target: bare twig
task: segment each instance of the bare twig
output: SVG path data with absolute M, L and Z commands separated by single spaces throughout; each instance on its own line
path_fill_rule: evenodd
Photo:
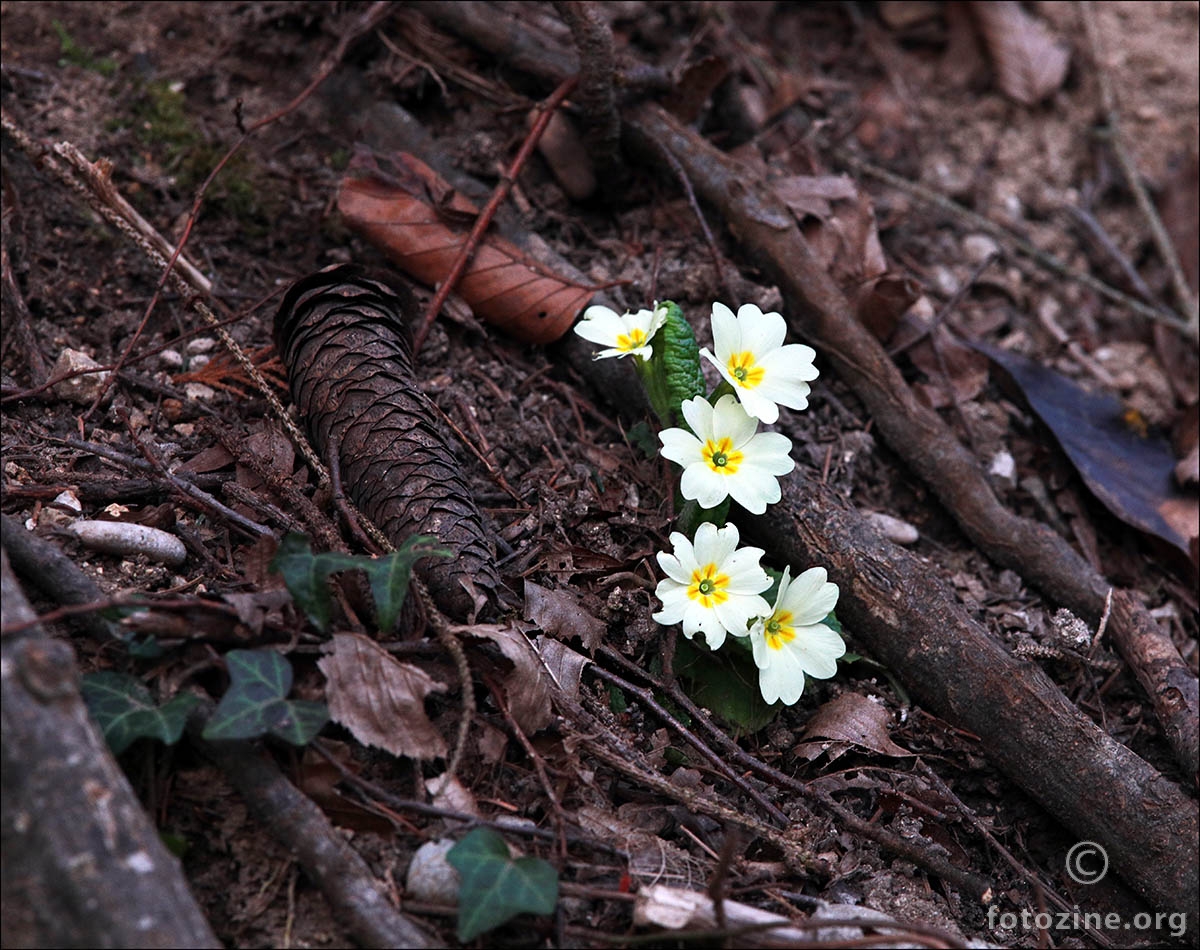
M 414 357 L 418 355 L 433 323 L 445 302 L 457 284 L 496 213 L 544 132 L 553 113 L 577 85 L 579 77 L 571 76 L 561 82 L 557 89 L 539 107 L 540 113 L 506 174 L 501 178 L 487 203 L 478 216 L 452 267 L 428 306 L 421 323 L 414 334 L 412 352 Z
M 644 689 L 597 665 L 592 665 L 591 670 L 603 679 L 636 696 L 640 702 L 693 746 L 717 772 L 747 795 L 775 821 L 782 827 L 786 827 L 791 821 L 783 812 L 732 770 L 725 761 L 712 750 L 703 740 L 667 711 L 654 697 L 651 691 Z M 602 647 L 601 654 L 611 659 L 619 654 Z

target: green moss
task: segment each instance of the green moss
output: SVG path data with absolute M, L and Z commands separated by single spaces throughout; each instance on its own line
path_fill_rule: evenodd
M 165 81 L 147 83 L 135 99 L 132 118 L 133 129 L 137 137 L 173 175 L 181 192 L 190 195 L 197 191 L 226 153 L 229 144 L 208 142 L 188 112 L 186 98 L 181 90 Z M 269 232 L 273 220 L 280 210 L 280 201 L 262 184 L 256 168 L 243 152 L 238 152 L 225 165 L 205 194 L 205 213 L 227 215 L 235 219 L 249 236 L 260 237 Z
M 54 20 L 51 24 L 60 42 L 60 55 L 59 66 L 74 65 L 93 71 L 107 77 L 115 75 L 118 68 L 117 62 L 111 57 L 96 58 L 91 50 L 78 44 L 60 21 Z

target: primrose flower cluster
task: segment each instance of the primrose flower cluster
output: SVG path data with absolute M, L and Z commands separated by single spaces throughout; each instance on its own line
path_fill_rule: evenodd
M 823 568 L 811 568 L 793 578 L 788 567 L 781 575 L 773 606 L 763 596 L 774 584 L 760 563 L 764 549 L 740 545 L 739 528 L 725 520 L 731 500 L 756 515 L 782 498 L 778 478 L 794 469 L 789 438 L 777 432 L 759 432 L 759 423 L 776 423 L 780 407 L 806 409 L 811 382 L 818 376 L 812 347 L 785 343 L 786 324 L 782 316 L 746 303 L 736 313 L 719 301 L 712 306 L 713 351 L 698 349 L 691 329 L 675 304 L 669 302 L 622 316 L 603 306 L 590 306 L 575 329 L 578 335 L 603 347 L 594 358 L 631 356 L 659 417 L 669 426 L 660 431 L 661 455 L 681 467 L 680 493 L 701 510 L 692 538 L 681 530 L 670 534 L 672 552 L 659 552 L 656 558 L 665 575 L 655 593 L 663 605 L 653 618 L 664 625 L 680 623 L 688 639 L 701 632 L 710 649 L 719 649 L 729 636 L 748 639 L 765 702 L 796 703 L 802 692 L 806 676 L 828 678 L 836 673 L 836 660 L 846 652 L 841 636 L 825 623 L 840 593 Z M 717 368 L 723 382 L 707 397 L 699 368 L 701 357 Z M 671 426 L 681 415 L 684 427 Z

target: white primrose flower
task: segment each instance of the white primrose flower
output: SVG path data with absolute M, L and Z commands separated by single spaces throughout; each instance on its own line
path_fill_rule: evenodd
M 833 610 L 839 595 L 839 588 L 828 581 L 825 568 L 811 568 L 791 581 L 789 569 L 785 568 L 774 607 L 769 616 L 760 617 L 750 631 L 753 655 L 760 677 L 760 691 L 767 704 L 780 700 L 790 706 L 800 698 L 807 675 L 816 678 L 828 678 L 836 674 L 836 660 L 847 651 L 842 637 L 821 621 Z
M 758 563 L 765 551 L 755 547 L 738 548 L 739 534 L 733 523 L 719 529 L 712 523 L 702 523 L 697 530 L 694 544 L 678 531 L 669 535 L 675 553 L 658 552 L 657 561 L 667 577 L 657 584 L 656 593 L 664 607 L 652 617 L 664 626 L 682 622 L 684 635 L 691 639 L 697 632 L 703 633 L 710 648 L 716 650 L 724 643 L 726 635 L 747 636 L 749 621 L 767 614 L 769 605 L 760 594 L 771 586 L 770 578 Z
M 685 498 L 695 500 L 704 508 L 714 508 L 728 496 L 754 514 L 764 514 L 767 505 L 781 500 L 781 490 L 776 477 L 790 473 L 796 464 L 789 456 L 791 441 L 781 433 L 758 432 L 758 420 L 747 414 L 734 395 L 725 395 L 713 406 L 701 396 L 682 402 L 682 413 L 692 432 L 679 428 L 666 429 L 659 433 L 663 456 L 684 468 L 679 488 Z
M 810 381 L 820 375 L 813 364 L 816 354 L 811 347 L 801 344 L 784 344 L 786 324 L 782 316 L 775 312 L 764 313 L 754 304 L 741 305 L 736 316 L 725 304 L 717 302 L 712 307 L 712 326 L 716 356 L 705 347 L 700 354 L 714 364 L 722 376 L 734 389 L 748 414 L 770 424 L 778 419 L 778 404 L 799 410 L 807 407 Z
M 594 359 L 632 355 L 639 356 L 644 360 L 650 360 L 653 348 L 648 344 L 666 319 L 666 310 L 658 306 L 653 310 L 640 310 L 636 313 L 627 312 L 621 316 L 606 306 L 596 305 L 586 309 L 583 318 L 574 328 L 575 333 L 589 341 L 607 347 L 595 354 Z

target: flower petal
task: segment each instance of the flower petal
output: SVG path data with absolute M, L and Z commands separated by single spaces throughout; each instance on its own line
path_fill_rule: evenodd
M 685 420 L 701 442 L 713 438 L 714 426 L 714 415 L 713 408 L 703 396 L 697 396 L 689 400 L 685 400 L 680 406 Z
M 731 353 L 738 352 L 742 349 L 740 326 L 732 310 L 722 303 L 713 302 L 711 321 L 714 344 L 717 356 L 713 361 L 719 366 L 723 365 Z
M 837 670 L 837 659 L 845 654 L 846 646 L 840 635 L 824 624 L 794 627 L 795 638 L 777 653 L 789 655 L 809 675 L 815 678 L 828 678 L 834 676 Z
M 702 461 L 702 441 L 686 430 L 681 428 L 669 428 L 662 430 L 659 434 L 659 439 L 662 446 L 660 453 L 663 457 L 685 467 L 696 461 Z
M 763 313 L 760 308 L 753 304 L 744 304 L 739 309 L 737 315 L 740 333 L 740 349 L 753 353 L 757 362 L 761 362 L 763 355 L 783 346 L 786 333 L 786 322 L 780 313 L 774 312 Z
M 788 589 L 786 598 L 780 597 L 780 605 L 791 613 L 797 626 L 806 626 L 820 623 L 836 605 L 839 593 L 837 586 L 827 582 L 827 571 L 820 566 L 803 572 Z
M 729 494 L 731 479 L 712 470 L 703 460 L 687 465 L 680 479 L 680 491 L 685 499 L 694 500 L 703 508 L 711 509 L 721 504 Z
M 775 651 L 770 664 L 759 671 L 760 692 L 767 703 L 781 701 L 790 706 L 798 701 L 803 692 L 805 677 L 804 672 L 794 658 L 781 651 Z

